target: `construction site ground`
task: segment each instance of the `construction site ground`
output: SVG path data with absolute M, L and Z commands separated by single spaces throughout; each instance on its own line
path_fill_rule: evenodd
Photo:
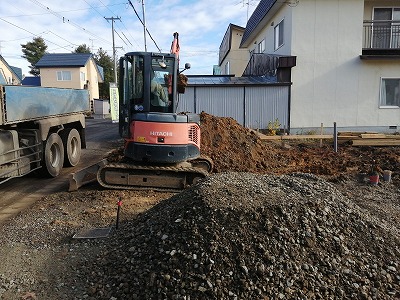
M 337 153 L 333 148 L 333 140 L 306 139 L 263 141 L 257 133 L 240 126 L 233 118 L 221 118 L 201 113 L 202 153 L 214 161 L 214 169 L 210 177 L 178 194 L 148 191 L 104 190 L 96 183 L 83 187 L 75 192 L 62 192 L 47 196 L 0 228 L 0 299 L 231 299 L 400 299 L 400 146 L 366 146 L 355 147 L 345 143 L 339 144 Z M 108 237 L 74 239 L 75 234 L 94 228 L 110 229 Z M 373 163 L 380 174 L 380 182 L 375 186 L 369 182 L 369 172 Z M 117 148 L 108 158 L 113 162 L 122 158 L 122 148 Z M 383 170 L 391 170 L 390 182 L 383 180 Z M 118 201 L 122 204 L 116 229 Z

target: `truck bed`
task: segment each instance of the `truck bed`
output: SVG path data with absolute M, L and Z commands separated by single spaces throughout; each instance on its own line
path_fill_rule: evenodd
M 77 113 L 88 112 L 90 109 L 89 98 L 89 94 L 88 90 L 41 87 L 0 85 L 0 125 L 4 125 L 13 124 L 26 121 L 41 119 L 47 117 L 68 115 Z

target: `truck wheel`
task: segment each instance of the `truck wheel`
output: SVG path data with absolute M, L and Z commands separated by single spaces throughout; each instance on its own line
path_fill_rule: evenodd
M 64 149 L 64 166 L 76 166 L 80 160 L 81 152 L 81 140 L 79 132 L 74 128 L 70 129 L 66 129 L 61 132 L 61 138 L 63 143 Z
M 60 136 L 56 133 L 52 133 L 45 142 L 43 157 L 44 166 L 43 166 L 42 170 L 45 175 L 51 177 L 57 177 L 59 174 L 62 168 L 64 160 L 64 149 L 62 141 Z

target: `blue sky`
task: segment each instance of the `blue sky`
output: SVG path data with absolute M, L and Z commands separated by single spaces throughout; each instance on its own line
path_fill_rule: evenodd
M 10 65 L 22 68 L 24 74 L 29 75 L 28 62 L 21 57 L 22 53 L 20 45 L 31 41 L 36 36 L 44 37 L 49 53 L 65 53 L 72 52 L 78 45 L 85 44 L 92 48 L 94 53 L 101 47 L 112 57 L 112 36 L 111 21 L 104 18 L 119 17 L 114 23 L 117 57 L 131 51 L 144 51 L 144 41 L 143 26 L 136 15 L 135 10 L 142 19 L 144 5 L 146 26 L 157 46 L 147 34 L 146 39 L 147 51 L 159 52 L 158 47 L 164 52 L 169 52 L 174 32 L 179 32 L 181 50 L 180 55 L 182 65 L 190 61 L 192 68 L 185 74 L 211 74 L 213 65 L 218 64 L 218 52 L 220 44 L 227 28 L 230 23 L 245 27 L 247 20 L 258 4 L 259 0 L 148 0 L 126 0 L 13 0 L 4 2 L 0 7 L 0 53 Z

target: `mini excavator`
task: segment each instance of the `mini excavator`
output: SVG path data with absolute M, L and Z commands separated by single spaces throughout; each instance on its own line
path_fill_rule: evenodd
M 119 132 L 124 141 L 124 158 L 118 163 L 107 163 L 99 168 L 97 175 L 97 180 L 103 187 L 117 189 L 149 189 L 165 191 L 172 191 L 181 190 L 208 175 L 212 168 L 212 160 L 200 155 L 200 115 L 192 113 L 177 113 L 178 99 L 178 92 L 183 93 L 187 82 L 187 77 L 181 73 L 191 67 L 188 63 L 183 70 L 179 70 L 179 35 L 175 32 L 170 53 L 134 52 L 127 53 L 120 58 L 119 85 Z

